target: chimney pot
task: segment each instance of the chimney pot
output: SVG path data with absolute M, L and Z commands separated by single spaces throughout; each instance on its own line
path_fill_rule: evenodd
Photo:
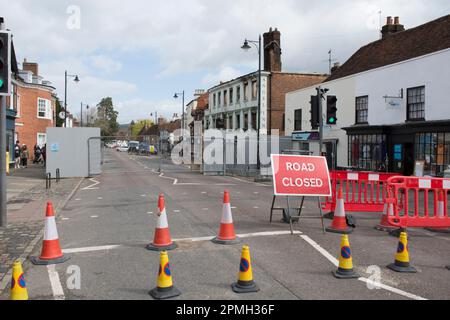
M 386 25 L 392 25 L 392 18 L 393 17 L 389 16 L 388 15 Z
M 395 17 L 394 18 L 394 24 L 397 25 L 399 24 L 399 17 L 397 16 Z

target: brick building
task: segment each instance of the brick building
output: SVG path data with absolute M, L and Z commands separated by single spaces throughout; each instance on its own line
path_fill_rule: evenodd
M 265 135 L 272 129 L 278 129 L 280 134 L 284 136 L 285 125 L 284 121 L 285 109 L 285 94 L 290 91 L 296 90 L 320 83 L 326 79 L 326 74 L 282 72 L 281 55 L 281 33 L 276 29 L 270 28 L 269 32 L 263 34 L 264 68 L 261 73 L 261 92 L 258 93 L 258 72 L 254 72 L 220 84 L 209 89 L 209 108 L 205 113 L 204 128 L 216 128 L 240 130 L 255 130 L 257 125 L 258 94 L 261 94 L 260 132 Z
M 29 62 L 25 59 L 22 65 L 22 70 L 18 70 L 17 74 L 15 74 L 12 80 L 12 92 L 11 96 L 12 108 L 16 110 L 15 133 L 14 141 L 19 140 L 21 144 L 26 144 L 30 151 L 34 149 L 33 148 L 36 144 L 42 147 L 46 142 L 46 128 L 55 126 L 55 99 L 54 88 L 50 82 L 43 80 L 38 71 L 38 64 Z

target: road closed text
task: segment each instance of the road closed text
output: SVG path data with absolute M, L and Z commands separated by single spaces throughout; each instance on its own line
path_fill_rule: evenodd
M 324 186 L 323 181 L 322 179 L 314 178 L 288 178 L 286 177 L 282 179 L 282 182 L 283 186 L 288 187 L 299 187 L 316 188 L 320 188 Z

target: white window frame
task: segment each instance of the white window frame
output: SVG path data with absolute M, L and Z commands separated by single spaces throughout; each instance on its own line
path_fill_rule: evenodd
M 44 147 L 42 146 L 47 143 L 47 134 L 45 133 L 39 133 L 39 131 L 36 135 L 36 143 L 40 148 Z M 39 144 L 39 138 L 40 136 L 44 136 L 44 144 L 40 145 Z
M 38 98 L 37 101 L 37 118 L 42 119 L 52 120 L 53 119 L 52 114 L 51 105 L 51 101 L 47 99 L 42 98 Z M 44 101 L 45 105 L 45 116 L 40 116 L 40 112 L 42 112 L 40 109 L 40 101 Z

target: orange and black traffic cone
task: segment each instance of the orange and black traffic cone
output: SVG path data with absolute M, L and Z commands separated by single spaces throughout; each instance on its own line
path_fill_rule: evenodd
M 353 266 L 351 251 L 349 242 L 348 235 L 344 234 L 341 239 L 340 252 L 338 269 L 336 271 L 332 272 L 335 277 L 341 279 L 359 278 L 359 275 L 354 271 Z
M 256 292 L 260 290 L 257 284 L 254 282 L 253 277 L 251 263 L 249 247 L 247 246 L 243 246 L 242 251 L 239 270 L 238 281 L 232 284 L 232 290 L 237 293 L 245 293 Z
M 63 263 L 69 259 L 69 257 L 64 255 L 60 247 L 59 239 L 56 224 L 56 220 L 54 210 L 51 202 L 47 202 L 46 214 L 45 229 L 43 242 L 41 254 L 39 257 L 31 257 L 30 259 L 33 264 L 38 265 L 47 265 Z
M 397 272 L 410 273 L 415 273 L 418 271 L 414 267 L 410 265 L 408 247 L 408 243 L 406 230 L 402 229 L 400 234 L 399 241 L 395 258 L 395 262 L 387 266 L 390 269 Z
M 166 214 L 164 195 L 160 193 L 158 201 L 158 209 L 159 211 L 155 231 L 154 238 L 153 242 L 147 245 L 146 248 L 153 251 L 162 251 L 175 249 L 177 247 L 176 243 L 171 240 L 167 217 L 167 212 Z
M 231 208 L 229 192 L 228 190 L 224 190 L 223 206 L 222 215 L 219 233 L 218 236 L 213 239 L 212 238 L 212 242 L 219 244 L 230 245 L 240 243 L 241 241 L 236 235 L 235 233 L 232 215 Z
M 344 234 L 348 234 L 352 232 L 353 230 L 352 228 L 347 225 L 347 223 L 344 205 L 343 195 L 342 191 L 342 187 L 338 190 L 338 195 L 336 207 L 332 224 L 330 227 L 326 228 L 326 231 L 334 233 Z
M 13 271 L 11 283 L 10 298 L 12 300 L 28 300 L 28 293 L 25 280 L 21 262 L 19 260 L 15 260 L 13 264 Z
M 386 199 L 386 201 L 384 205 L 383 213 L 381 217 L 380 223 L 376 226 L 375 227 L 376 230 L 383 231 L 391 231 L 395 229 L 396 229 L 396 227 L 390 224 L 388 218 L 388 216 L 393 216 L 394 214 L 394 210 L 392 200 L 388 199 Z
M 157 286 L 153 289 L 148 292 L 154 299 L 167 299 L 172 297 L 179 296 L 181 293 L 173 284 L 170 266 L 169 263 L 169 258 L 166 250 L 160 253 L 160 262 L 159 266 L 157 282 Z

